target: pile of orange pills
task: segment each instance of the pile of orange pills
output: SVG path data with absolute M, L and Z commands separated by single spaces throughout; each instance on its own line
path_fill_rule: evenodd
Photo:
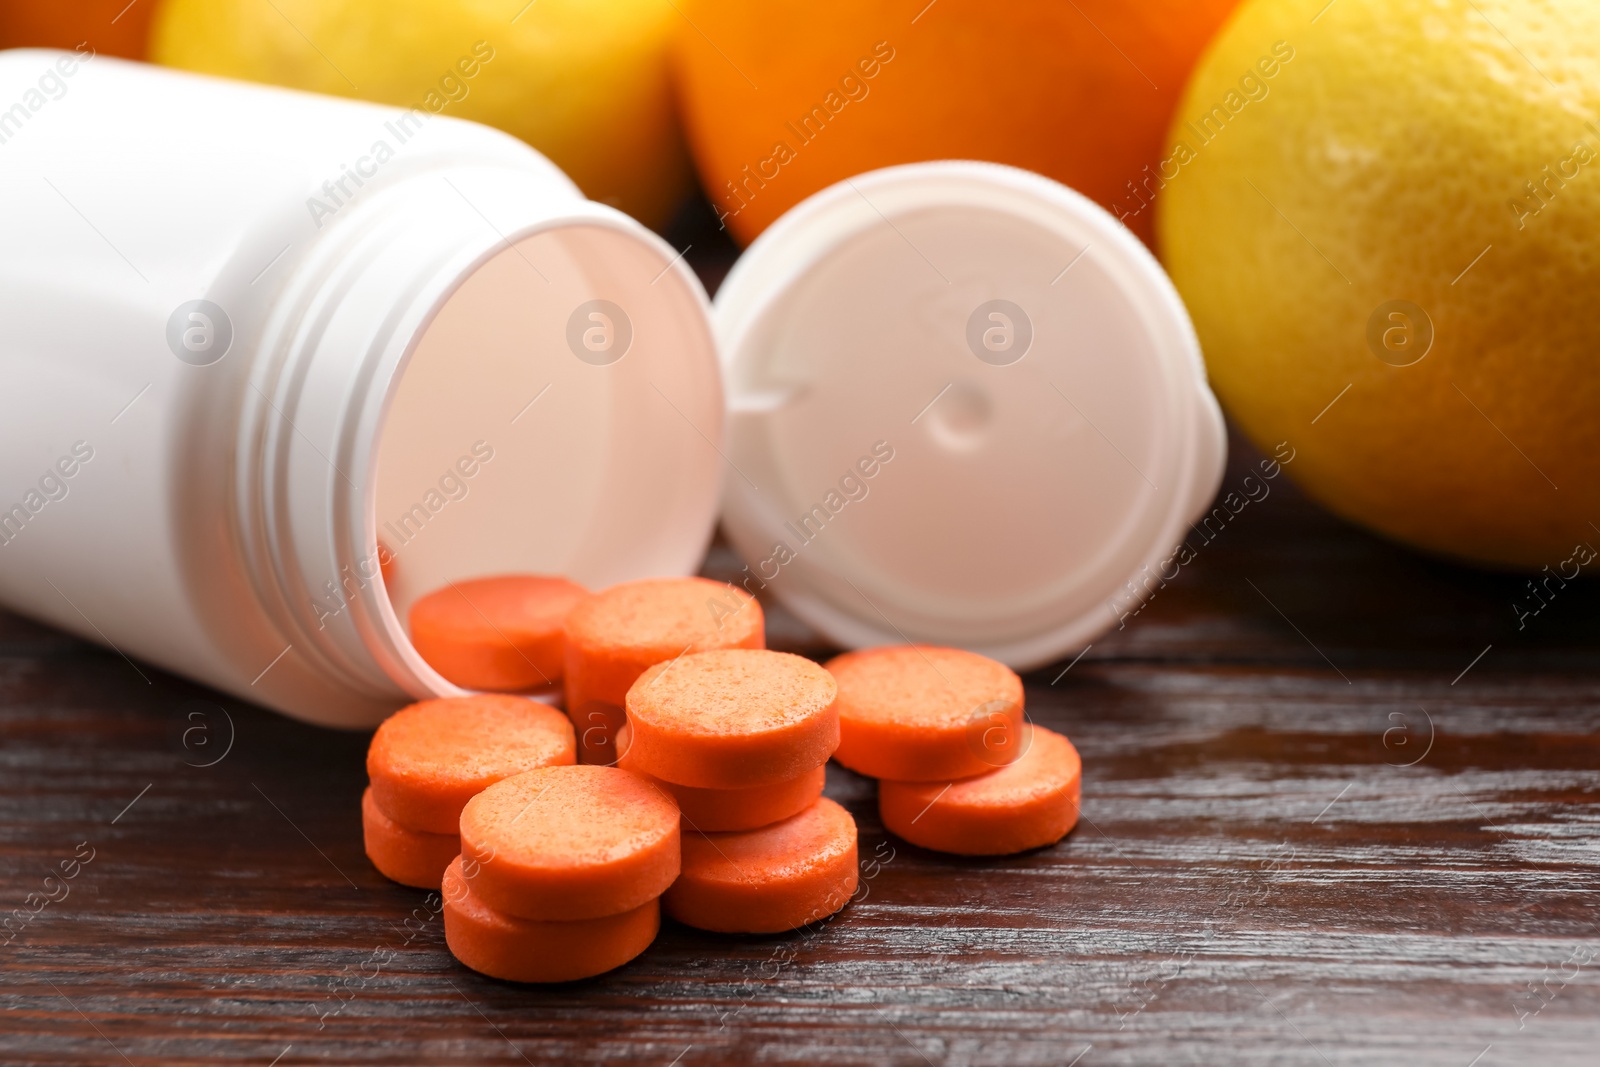
M 490 692 L 411 704 L 381 725 L 372 739 L 362 814 L 367 854 L 379 871 L 399 883 L 442 891 L 447 945 L 461 963 L 492 977 L 521 982 L 564 982 L 612 970 L 644 952 L 659 931 L 662 912 L 683 925 L 725 933 L 763 934 L 796 929 L 840 911 L 858 888 L 857 828 L 849 812 L 823 795 L 828 759 L 879 781 L 879 809 L 885 828 L 919 847 L 966 855 L 997 855 L 1058 842 L 1078 820 L 1080 761 L 1070 741 L 1025 721 L 1021 680 L 1009 668 L 974 653 L 919 645 L 872 649 L 841 655 L 825 665 L 766 648 L 761 605 L 737 588 L 700 578 L 645 580 L 591 594 L 565 579 L 505 576 L 452 584 L 417 601 L 410 617 L 414 645 L 439 674 L 463 687 Z M 520 692 L 545 690 L 561 682 L 566 714 Z

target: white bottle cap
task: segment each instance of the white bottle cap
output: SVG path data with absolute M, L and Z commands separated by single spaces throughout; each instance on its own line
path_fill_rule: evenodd
M 1175 575 L 1177 546 L 1218 489 L 1226 453 L 1225 431 L 1186 311 L 1165 273 L 1138 239 L 1090 200 L 1046 178 L 1007 166 L 940 161 L 879 170 L 830 187 L 793 208 L 751 245 L 714 301 L 730 403 L 724 529 L 749 567 L 748 588 L 765 585 L 798 616 L 844 647 L 921 642 L 969 648 L 1024 670 L 1078 652 Z

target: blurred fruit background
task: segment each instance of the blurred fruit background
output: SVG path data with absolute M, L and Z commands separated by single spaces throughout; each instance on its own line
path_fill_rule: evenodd
M 157 4 L 152 0 L 78 0 L 0 0 L 0 48 L 25 47 L 45 47 L 71 50 L 85 43 L 97 53 L 135 59 L 145 58 L 150 20 Z
M 1600 546 L 1600 353 L 1593 327 L 1600 289 L 1600 6 L 1592 1 L 1369 0 L 1251 0 L 1223 32 L 1195 74 L 1170 136 L 1194 151 L 1161 195 L 1160 232 L 1166 263 L 1195 320 L 1215 389 L 1234 421 L 1260 446 L 1287 440 L 1298 450 L 1292 476 L 1335 512 L 1408 544 L 1469 561 L 1531 569 L 1558 568 L 1584 542 Z M 1262 74 L 1261 57 L 1277 58 L 1275 77 Z
M 1165 131 L 1191 67 L 1238 0 L 1091 0 L 995 3 L 990 0 L 787 0 L 687 0 L 686 9 L 698 31 L 679 35 L 677 61 L 685 120 L 703 186 L 738 240 L 748 242 L 797 201 L 848 176 L 890 165 L 939 158 L 984 159 L 1034 170 L 1074 187 L 1118 215 L 1148 243 L 1153 231 L 1146 177 L 1164 155 Z
M 180 68 L 399 105 L 416 106 L 497 127 L 534 145 L 562 167 L 591 198 L 609 203 L 654 226 L 664 225 L 690 188 L 690 177 L 670 84 L 668 46 L 682 19 L 666 0 L 380 0 L 165 0 L 156 11 L 150 41 L 150 59 Z M 442 109 L 425 104 L 431 92 Z
M 543 150 L 590 194 L 664 230 L 692 194 L 693 170 L 716 221 L 743 244 L 809 194 L 867 169 L 924 159 L 977 157 L 1037 170 L 1090 195 L 1160 253 L 1193 315 L 1216 390 L 1234 422 L 1268 452 L 1286 441 L 1299 455 L 1290 473 L 1334 512 L 1425 551 L 1489 566 L 1559 569 L 1581 543 L 1600 544 L 1600 363 L 1590 324 L 1600 300 L 1600 5 L 1590 0 L 974 0 L 110 0 L 61 4 L 0 0 L 0 46 L 80 47 L 204 72 L 437 111 L 494 125 Z

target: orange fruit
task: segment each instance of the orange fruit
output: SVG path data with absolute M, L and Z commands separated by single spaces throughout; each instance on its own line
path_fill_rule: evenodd
M 1167 154 L 1166 130 L 1192 65 L 1238 0 L 931 0 L 691 0 L 676 43 L 675 70 L 692 153 L 708 195 L 735 238 L 747 243 L 794 203 L 831 184 L 867 170 L 920 160 L 960 158 L 994 161 L 1034 170 L 1070 185 L 1112 211 L 1148 243 L 1152 240 L 1151 177 Z
M 144 59 L 151 15 L 156 6 L 155 0 L 81 0 L 45 2 L 38 0 L 0 0 L 0 49 L 20 47 L 45 47 L 72 50 L 84 43 L 96 53 L 135 59 Z

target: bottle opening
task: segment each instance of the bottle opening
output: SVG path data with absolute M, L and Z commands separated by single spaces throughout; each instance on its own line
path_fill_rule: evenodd
M 370 525 L 393 617 L 384 623 L 423 687 L 442 694 L 459 691 L 422 663 L 409 643 L 408 610 L 419 597 L 462 580 L 506 574 L 562 575 L 592 589 L 638 577 L 687 573 L 697 565 L 714 519 L 721 461 L 712 442 L 720 442 L 723 414 L 714 351 L 696 285 L 660 242 L 603 224 L 566 225 L 517 239 L 480 264 L 441 305 L 400 371 L 378 441 L 376 483 Z

